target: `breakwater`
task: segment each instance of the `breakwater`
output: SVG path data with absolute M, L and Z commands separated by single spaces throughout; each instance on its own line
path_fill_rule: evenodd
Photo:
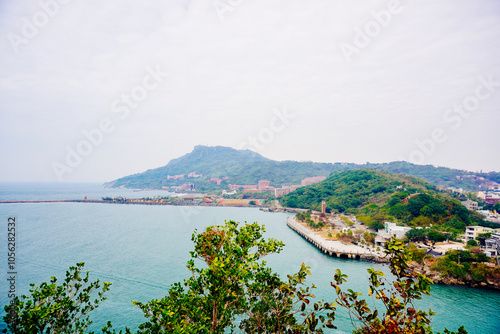
M 316 234 L 296 221 L 295 216 L 289 216 L 287 219 L 287 226 L 296 232 L 306 240 L 322 252 L 332 257 L 370 261 L 375 262 L 386 262 L 386 258 L 383 258 L 384 254 L 381 252 L 375 252 L 369 249 L 354 245 L 347 245 L 335 240 L 328 240 Z
M 181 206 L 192 206 L 215 207 L 248 207 L 261 208 L 266 207 L 260 205 L 238 204 L 227 204 L 209 203 L 205 203 L 182 201 L 165 202 L 153 200 L 131 200 L 129 199 L 122 201 L 98 200 L 94 199 L 61 199 L 57 200 L 6 200 L 0 201 L 0 204 L 31 203 L 90 203 L 113 204 L 120 204 L 143 205 L 158 205 Z

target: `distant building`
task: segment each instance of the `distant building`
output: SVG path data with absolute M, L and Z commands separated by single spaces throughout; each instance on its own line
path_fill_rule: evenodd
M 465 236 L 466 240 L 474 240 L 479 234 L 491 232 L 496 232 L 496 230 L 487 227 L 479 226 L 467 226 L 466 229 Z
M 180 190 L 187 190 L 194 191 L 195 189 L 195 185 L 193 184 L 185 184 L 177 188 Z
M 326 214 L 326 201 L 322 201 L 321 204 L 321 212 L 324 214 Z
M 465 200 L 467 201 L 462 202 L 462 206 L 463 204 L 467 209 L 472 210 L 477 210 L 478 208 L 478 203 L 474 201 L 469 200 Z
M 405 236 L 406 232 L 410 231 L 412 229 L 409 227 L 397 226 L 397 224 L 395 223 L 389 222 L 385 222 L 384 225 L 385 229 L 385 233 L 391 237 L 395 237 L 399 239 L 401 239 Z
M 222 180 L 218 178 L 214 177 L 211 177 L 209 181 L 209 182 L 213 182 L 217 184 L 218 185 L 220 185 Z
M 201 177 L 204 175 L 202 174 L 197 174 L 194 172 L 192 172 L 188 174 L 188 177 L 197 178 Z
M 260 180 L 262 181 L 258 181 L 258 189 L 262 190 L 266 190 L 269 189 L 270 185 L 270 181 Z
M 275 197 L 278 197 L 283 196 L 291 192 L 291 188 L 289 187 L 283 187 L 281 188 L 276 188 L 275 191 Z
M 324 176 L 318 176 L 316 177 L 312 177 L 306 178 L 301 181 L 301 186 L 305 186 L 313 184 L 318 183 L 326 179 L 326 177 Z
M 491 234 L 490 238 L 489 238 L 485 240 L 485 244 L 486 246 L 484 251 L 487 256 L 498 256 L 500 251 L 500 235 L 499 231 Z
M 493 193 L 487 193 L 485 197 L 485 203 L 488 204 L 494 205 L 495 204 L 498 202 L 500 202 L 500 195 Z

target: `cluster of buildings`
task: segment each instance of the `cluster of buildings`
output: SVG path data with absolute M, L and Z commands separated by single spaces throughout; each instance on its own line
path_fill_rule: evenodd
M 318 183 L 326 179 L 326 177 L 324 176 L 315 176 L 317 177 L 312 177 L 306 178 L 302 180 L 300 185 L 296 185 L 284 186 L 281 188 L 276 188 L 275 191 L 275 196 L 278 197 L 285 195 L 296 190 L 298 187 L 305 186 L 313 184 Z
M 213 182 L 217 184 L 218 185 L 220 185 L 223 180 L 226 180 L 230 178 L 226 176 L 227 177 L 222 177 L 222 179 L 217 178 L 215 177 L 211 177 L 209 181 L 209 182 Z
M 229 189 L 234 191 L 239 189 L 242 188 L 244 193 L 253 192 L 260 193 L 258 192 L 266 191 L 270 191 L 275 190 L 275 187 L 270 186 L 270 181 L 262 180 L 260 182 L 259 180 L 257 185 L 241 185 L 229 184 Z
M 479 199 L 487 204 L 491 204 L 493 205 L 500 201 L 500 191 L 487 191 L 485 192 L 481 191 L 477 193 L 478 200 Z
M 326 176 L 316 176 L 314 177 L 308 177 L 303 179 L 299 185 L 294 185 L 284 186 L 280 188 L 276 188 L 270 185 L 270 181 L 264 180 L 258 181 L 258 184 L 246 184 L 242 185 L 234 184 L 229 184 L 228 186 L 231 192 L 225 194 L 233 194 L 233 191 L 239 191 L 242 189 L 243 193 L 250 193 L 248 192 L 259 193 L 265 191 L 274 191 L 276 198 L 287 194 L 295 190 L 299 187 L 318 183 L 326 179 Z M 188 190 L 195 190 L 195 185 L 193 184 L 187 183 L 181 186 L 163 186 L 162 189 L 181 190 L 179 191 Z M 221 178 L 215 177 L 211 177 L 207 182 L 212 182 L 220 186 L 223 181 L 230 178 L 226 176 Z M 184 178 L 186 174 L 181 174 L 177 175 L 167 175 L 167 180 L 178 180 Z M 199 178 L 203 177 L 203 174 L 196 174 L 196 172 L 192 172 L 186 175 L 189 178 Z
M 257 193 L 264 191 L 274 191 L 276 198 L 287 194 L 295 190 L 300 187 L 318 183 L 326 179 L 326 176 L 318 176 L 316 177 L 309 177 L 302 180 L 300 185 L 294 185 L 284 186 L 280 188 L 276 188 L 270 185 L 270 181 L 263 180 L 259 181 L 257 185 L 245 185 L 229 184 L 229 190 L 236 191 L 242 189 L 244 193 L 252 192 Z
M 481 234 L 490 233 L 490 237 L 485 240 L 485 244 L 482 247 L 483 252 L 489 257 L 494 256 L 498 256 L 500 253 L 500 228 L 496 229 L 480 226 L 466 226 L 465 240 L 473 240 Z

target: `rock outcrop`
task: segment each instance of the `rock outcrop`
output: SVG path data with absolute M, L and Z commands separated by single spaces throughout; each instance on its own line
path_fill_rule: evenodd
M 410 270 L 415 274 L 422 274 L 426 276 L 434 282 L 434 284 L 459 285 L 473 287 L 479 287 L 496 289 L 500 289 L 500 279 L 487 279 L 484 281 L 478 281 L 471 279 L 469 280 L 457 278 L 449 275 L 445 275 L 438 271 L 432 269 L 428 261 L 426 261 L 423 263 L 412 262 L 410 265 Z

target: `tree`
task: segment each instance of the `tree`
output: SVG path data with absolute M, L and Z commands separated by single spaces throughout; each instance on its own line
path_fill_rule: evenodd
M 70 267 L 66 274 L 66 278 L 62 284 L 57 284 L 57 278 L 52 276 L 50 282 L 44 282 L 37 286 L 31 283 L 30 296 L 22 295 L 14 298 L 12 303 L 4 307 L 7 314 L 3 319 L 8 326 L 8 330 L 13 333 L 84 333 L 91 323 L 88 313 L 95 309 L 101 302 L 105 300 L 104 293 L 109 290 L 111 283 L 103 282 L 102 287 L 99 280 L 89 283 L 89 271 L 82 277 L 84 263 L 82 262 Z M 93 292 L 97 292 L 97 297 L 93 296 Z M 2 332 L 6 333 L 7 329 Z
M 309 273 L 308 268 L 303 265 L 297 274 L 289 276 L 287 282 L 282 281 L 278 275 L 259 260 L 269 253 L 279 253 L 285 244 L 274 239 L 264 240 L 263 235 L 265 229 L 256 223 L 242 226 L 230 220 L 223 226 L 211 226 L 201 233 L 195 232 L 192 237 L 194 248 L 187 266 L 192 276 L 181 283 L 175 283 L 164 298 L 146 303 L 134 302 L 145 314 L 149 321 L 139 326 L 144 333 L 222 333 L 233 330 L 237 327 L 236 318 L 240 320 L 238 327 L 245 332 L 252 333 L 284 333 L 288 330 L 299 332 L 317 332 L 318 320 L 325 321 L 325 326 L 332 327 L 333 311 L 325 315 L 319 313 L 333 309 L 333 305 L 326 303 L 316 303 L 312 312 L 305 312 L 312 296 L 311 290 L 315 287 L 303 287 L 305 278 Z M 205 264 L 203 268 L 196 267 L 195 260 L 202 260 Z M 294 315 L 300 312 L 304 319 L 301 324 Z M 301 305 L 297 310 L 296 305 Z
M 434 244 L 437 242 L 443 242 L 448 239 L 448 237 L 447 235 L 431 229 L 431 230 L 428 231 L 427 236 L 428 240 L 432 242 Z
M 391 284 L 384 278 L 384 274 L 371 268 L 367 270 L 369 275 L 369 296 L 374 295 L 376 299 L 381 300 L 385 309 L 384 313 L 380 315 L 378 309 L 371 309 L 365 299 L 359 299 L 360 293 L 347 288 L 347 292 L 343 291 L 340 286 L 347 281 L 347 275 L 343 274 L 337 269 L 333 279 L 336 280 L 330 284 L 336 289 L 337 296 L 336 300 L 339 305 L 347 309 L 352 323 L 356 328 L 355 333 L 364 334 L 373 334 L 378 333 L 382 334 L 433 333 L 430 325 L 431 317 L 435 313 L 431 311 L 427 312 L 417 309 L 413 302 L 419 299 L 425 294 L 430 294 L 430 288 L 432 281 L 424 275 L 414 275 L 408 270 L 411 257 L 410 253 L 401 240 L 394 238 L 385 245 L 385 254 L 389 257 L 391 273 L 397 278 Z M 458 333 L 467 333 L 461 326 Z M 451 333 L 446 329 L 444 333 Z
M 467 241 L 467 246 L 472 247 L 477 247 L 478 245 L 477 241 L 472 239 Z
M 411 241 L 419 241 L 424 242 L 427 238 L 427 229 L 426 229 L 420 228 L 422 229 L 412 229 L 405 234 L 407 238 Z

